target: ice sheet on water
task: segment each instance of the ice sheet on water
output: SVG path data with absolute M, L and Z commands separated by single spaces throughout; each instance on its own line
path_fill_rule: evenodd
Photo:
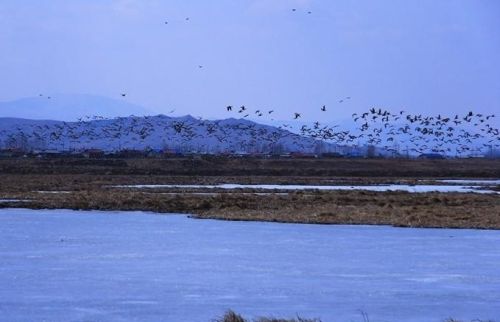
M 258 315 L 321 317 L 325 322 L 362 321 L 359 309 L 367 312 L 372 322 L 439 322 L 450 316 L 468 321 L 475 318 L 494 319 L 500 315 L 500 274 L 500 247 L 500 231 L 433 229 L 409 229 L 378 226 L 344 226 L 281 224 L 250 222 L 230 222 L 190 219 L 183 216 L 162 216 L 143 213 L 97 212 L 2 209 L 0 213 L 0 316 L 6 321 L 171 321 L 181 322 L 209 321 L 230 307 L 250 317 Z
M 53 190 L 49 191 L 36 191 L 37 193 L 44 194 L 69 194 L 73 192 L 69 191 L 58 191 Z
M 25 202 L 29 202 L 32 200 L 24 199 L 1 199 L 0 197 L 0 203 L 10 203 Z
M 494 191 L 485 189 L 481 186 L 438 185 L 405 185 L 401 184 L 379 185 L 264 185 L 266 184 L 258 185 L 232 184 L 206 185 L 165 185 L 159 184 L 157 185 L 116 185 L 111 187 L 120 188 L 149 189 L 172 188 L 199 189 L 225 189 L 229 190 L 244 189 L 279 190 L 320 190 L 324 191 L 345 190 L 359 190 L 380 192 L 393 191 L 404 191 L 412 193 L 441 192 L 446 193 L 452 192 L 467 193 L 498 193 Z
M 481 180 L 477 179 L 448 179 L 444 180 L 435 180 L 435 181 L 444 183 L 455 184 L 462 184 L 481 185 L 487 185 L 485 186 L 492 185 L 500 185 L 500 179 Z

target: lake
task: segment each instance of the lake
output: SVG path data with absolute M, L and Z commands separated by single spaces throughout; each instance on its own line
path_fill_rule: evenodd
M 251 222 L 233 222 L 192 219 L 182 215 L 161 215 L 139 212 L 113 212 L 52 210 L 0 209 L 0 321 L 138 321 L 208 322 L 230 308 L 250 318 L 263 315 L 317 317 L 326 322 L 363 321 L 360 311 L 368 313 L 371 322 L 441 321 L 449 317 L 460 319 L 499 319 L 500 312 L 500 231 L 397 228 L 382 226 L 312 225 Z

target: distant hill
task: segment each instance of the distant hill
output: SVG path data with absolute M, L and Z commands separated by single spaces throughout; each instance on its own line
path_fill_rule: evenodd
M 34 97 L 26 98 L 5 102 L 0 102 L 0 117 L 6 117 L 43 120 L 76 121 L 77 119 L 86 115 L 98 115 L 109 118 L 111 117 L 135 115 L 149 115 L 151 112 L 140 106 L 126 102 L 125 100 L 113 99 L 99 96 L 82 94 L 60 95 L 45 95 Z
M 114 151 L 126 149 L 142 150 L 148 148 L 159 150 L 170 150 L 179 152 L 236 153 L 242 152 L 251 153 L 279 153 L 287 151 L 314 152 L 320 148 L 324 151 L 333 151 L 335 146 L 271 126 L 265 125 L 242 119 L 207 120 L 197 119 L 191 116 L 173 117 L 162 115 L 139 117 L 125 117 L 110 119 L 93 119 L 76 122 L 68 122 L 11 118 L 0 118 L 0 148 L 13 147 L 28 150 L 79 150 L 95 148 L 107 151 Z

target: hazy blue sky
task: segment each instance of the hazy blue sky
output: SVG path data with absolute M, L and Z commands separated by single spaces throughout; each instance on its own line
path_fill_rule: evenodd
M 225 117 L 224 107 L 229 104 L 276 110 L 279 118 L 287 118 L 292 111 L 303 111 L 306 118 L 325 117 L 318 109 L 325 103 L 330 109 L 329 118 L 345 118 L 354 111 L 365 110 L 373 106 L 427 113 L 445 113 L 464 112 L 469 109 L 486 112 L 500 110 L 500 1 L 467 0 L 398 0 L 388 1 L 278 0 L 180 0 L 173 1 L 146 0 L 0 0 L 0 102 L 43 93 L 87 93 L 119 98 L 121 92 L 126 92 L 128 101 L 145 106 L 158 113 L 165 113 L 173 108 L 183 112 L 208 117 Z M 351 102 L 339 104 L 338 99 L 351 95 Z

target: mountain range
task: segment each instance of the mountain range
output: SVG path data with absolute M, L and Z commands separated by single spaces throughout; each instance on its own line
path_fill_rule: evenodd
M 83 117 L 97 115 L 109 118 L 121 116 L 136 115 L 150 115 L 151 111 L 141 106 L 129 103 L 121 99 L 113 99 L 96 95 L 78 94 L 55 94 L 51 95 L 43 94 L 37 96 L 4 102 L 0 102 L 0 117 L 22 118 L 26 119 L 45 120 L 74 121 Z
M 206 120 L 195 118 L 191 116 L 172 117 L 163 115 L 155 116 L 131 116 L 108 119 L 102 118 L 86 118 L 76 122 L 71 122 L 48 120 L 35 120 L 15 118 L 0 118 L 0 148 L 19 148 L 25 150 L 52 150 L 63 151 L 93 149 L 98 149 L 110 152 L 124 149 L 137 150 L 151 149 L 184 152 L 215 153 L 263 153 L 302 152 L 335 151 L 336 146 L 272 126 L 264 125 L 243 119 Z

